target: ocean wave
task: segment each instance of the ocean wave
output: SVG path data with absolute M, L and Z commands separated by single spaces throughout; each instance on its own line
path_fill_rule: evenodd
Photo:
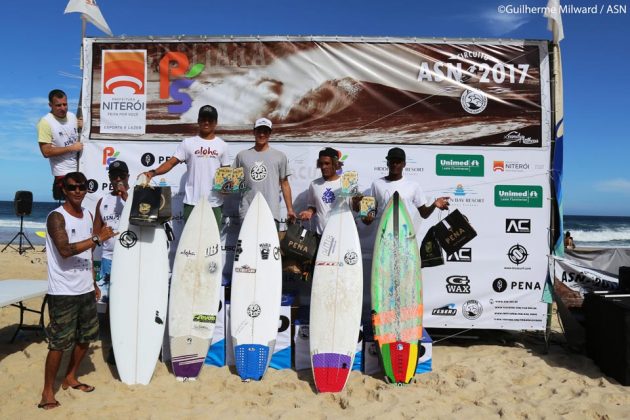
M 591 230 L 571 229 L 571 235 L 576 243 L 595 243 L 599 244 L 609 242 L 625 242 L 630 244 L 630 227 L 622 227 L 624 228 L 595 230 Z

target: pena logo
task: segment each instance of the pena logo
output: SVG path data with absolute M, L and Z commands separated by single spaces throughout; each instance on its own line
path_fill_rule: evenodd
M 206 65 L 199 63 L 191 65 L 191 64 L 186 54 L 181 52 L 169 51 L 160 59 L 159 66 L 160 92 L 160 98 L 165 100 L 170 98 L 181 103 L 176 105 L 167 105 L 168 113 L 173 114 L 182 114 L 190 109 L 192 105 L 192 98 L 186 93 L 181 91 L 190 87 L 194 81 L 192 79 L 201 74 Z
M 116 151 L 113 147 L 108 146 L 103 149 L 102 158 L 102 163 L 105 167 L 105 169 L 108 169 L 110 164 L 116 160 L 120 153 L 120 152 Z
M 129 51 L 113 50 L 103 50 L 103 94 L 133 95 L 138 94 L 145 95 L 146 65 L 146 51 L 138 50 Z

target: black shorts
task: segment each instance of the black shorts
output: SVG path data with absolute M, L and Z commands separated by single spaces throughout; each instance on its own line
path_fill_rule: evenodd
M 80 295 L 47 295 L 48 307 L 50 322 L 46 330 L 46 334 L 49 341 L 48 348 L 51 350 L 67 350 L 73 347 L 75 343 L 87 343 L 98 339 L 99 331 L 99 327 L 95 296 L 95 292 L 93 291 Z

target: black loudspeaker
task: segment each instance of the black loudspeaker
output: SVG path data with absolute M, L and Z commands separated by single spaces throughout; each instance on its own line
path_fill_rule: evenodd
M 30 215 L 32 210 L 33 196 L 32 192 L 28 191 L 17 191 L 15 195 L 14 206 L 15 212 L 17 216 L 21 216 Z
M 603 373 L 617 380 L 623 385 L 630 385 L 630 295 L 611 295 L 603 296 L 591 297 L 586 313 L 587 323 L 587 351 L 601 369 Z M 587 300 L 585 296 L 585 305 Z
M 622 266 L 620 267 L 619 268 L 619 273 L 618 277 L 619 281 L 619 292 L 624 293 L 630 293 L 630 266 Z

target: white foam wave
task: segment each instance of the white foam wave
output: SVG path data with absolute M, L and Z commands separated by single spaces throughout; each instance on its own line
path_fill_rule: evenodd
M 571 229 L 571 235 L 576 243 L 581 242 L 598 243 L 616 241 L 626 241 L 630 243 L 630 227 L 623 227 L 625 228 L 614 229 L 592 230 Z

